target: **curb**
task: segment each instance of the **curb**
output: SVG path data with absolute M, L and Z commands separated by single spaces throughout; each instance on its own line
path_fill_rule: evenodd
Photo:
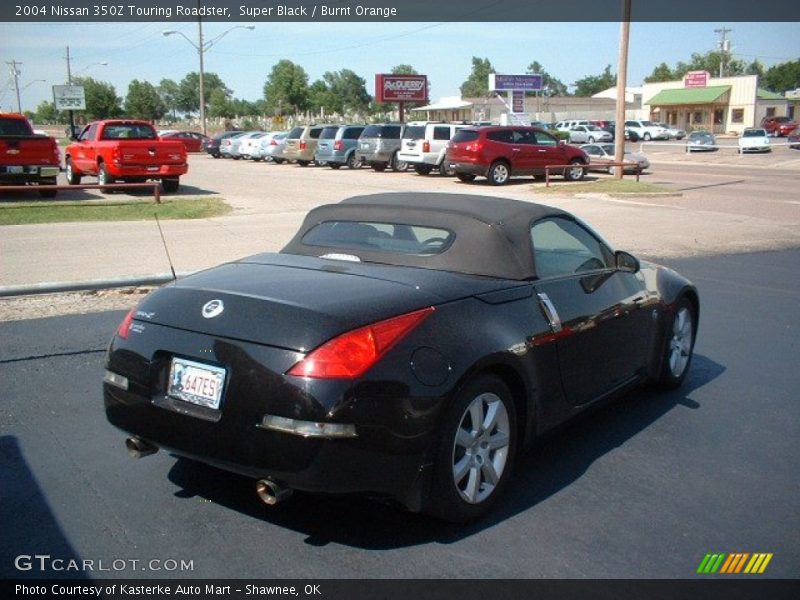
M 6 286 L 0 286 L 0 297 L 8 297 L 58 293 L 80 291 L 87 291 L 149 285 L 161 285 L 190 275 L 195 272 L 182 272 L 175 275 L 171 273 L 164 273 L 147 275 L 135 277 L 123 277 L 82 281 L 60 282 L 46 282 L 35 284 L 29 284 Z

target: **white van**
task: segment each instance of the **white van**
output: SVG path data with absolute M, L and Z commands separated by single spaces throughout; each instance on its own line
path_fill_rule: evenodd
M 427 175 L 435 169 L 438 169 L 440 174 L 445 175 L 452 174 L 445 163 L 446 146 L 456 131 L 467 126 L 462 124 L 434 123 L 426 123 L 424 124 L 409 124 L 404 132 L 400 150 L 398 154 L 398 159 L 406 162 L 413 167 L 416 173 L 420 175 Z

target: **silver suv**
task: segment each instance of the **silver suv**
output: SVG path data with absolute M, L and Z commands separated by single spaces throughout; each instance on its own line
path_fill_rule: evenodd
M 358 151 L 361 161 L 367 164 L 377 171 L 383 171 L 389 166 L 394 171 L 403 171 L 407 168 L 407 164 L 399 159 L 398 154 L 400 149 L 402 136 L 406 126 L 399 123 L 397 124 L 388 124 L 370 125 L 366 127 L 359 138 L 358 145 Z
M 427 175 L 436 168 L 441 175 L 452 174 L 444 159 L 447 145 L 457 130 L 466 127 L 466 125 L 441 123 L 425 123 L 423 124 L 410 124 L 406 127 L 398 156 L 399 160 L 406 162 L 420 175 Z

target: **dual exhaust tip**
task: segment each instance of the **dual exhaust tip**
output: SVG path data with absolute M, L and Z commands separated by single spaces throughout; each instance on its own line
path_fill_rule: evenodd
M 293 490 L 283 486 L 274 481 L 267 479 L 260 479 L 256 485 L 256 491 L 259 498 L 263 503 L 269 506 L 274 506 L 291 497 Z M 136 436 L 125 439 L 125 444 L 128 452 L 131 457 L 138 459 L 154 454 L 159 451 L 159 447 Z

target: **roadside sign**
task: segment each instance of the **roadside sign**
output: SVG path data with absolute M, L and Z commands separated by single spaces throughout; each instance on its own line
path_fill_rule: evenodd
M 707 87 L 710 74 L 708 71 L 689 71 L 684 78 L 684 87 L 688 88 L 701 87 Z
M 512 91 L 512 112 L 516 114 L 523 113 L 525 112 L 525 91 L 518 91 L 514 90 L 516 91 Z
M 506 75 L 496 74 L 489 74 L 489 91 L 539 91 L 543 89 L 543 78 L 541 74 Z
M 53 91 L 54 101 L 56 110 L 86 110 L 84 86 L 75 85 L 53 85 Z
M 375 74 L 375 89 L 377 102 L 403 102 L 407 101 L 426 102 L 428 98 L 427 89 L 427 76 L 423 75 L 405 75 Z

